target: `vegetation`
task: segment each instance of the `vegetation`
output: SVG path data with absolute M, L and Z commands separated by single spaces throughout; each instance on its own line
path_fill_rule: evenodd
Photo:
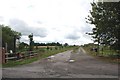
M 16 39 L 19 39 L 21 35 L 21 33 L 19 32 L 17 32 L 13 30 L 8 26 L 0 25 L 0 26 L 2 29 L 2 47 L 5 47 L 7 43 L 8 46 L 7 47 L 8 50 L 11 50 L 16 51 L 14 50 Z
M 28 36 L 30 41 L 29 47 L 29 51 L 32 51 L 34 47 L 33 34 L 33 33 Z
M 19 52 L 26 51 L 28 50 L 28 46 L 30 46 L 26 43 L 22 42 L 19 44 L 19 47 L 17 51 Z
M 74 48 L 72 52 L 73 53 L 77 53 L 79 48 L 80 47 L 74 46 Z
M 3 67 L 11 67 L 20 65 L 27 64 L 33 62 L 37 60 L 40 60 L 41 59 L 55 54 L 69 50 L 77 48 L 74 46 L 67 46 L 69 47 L 65 47 L 61 49 L 59 46 L 58 49 L 53 48 L 52 50 L 48 50 L 45 48 L 37 50 L 38 54 L 37 56 L 30 58 L 20 59 L 22 60 L 16 61 L 18 60 L 14 61 L 15 60 L 11 61 L 6 62 L 8 63 L 3 64 Z M 25 54 L 26 54 L 26 53 L 25 52 Z
M 63 45 L 58 42 L 56 43 L 54 42 L 50 43 L 34 43 L 34 46 L 61 46 Z
M 93 2 L 92 4 L 91 2 L 92 10 L 90 12 L 91 15 L 88 15 L 88 18 L 85 18 L 88 20 L 87 23 L 94 24 L 95 26 L 95 28 L 93 28 L 92 33 L 88 33 L 90 36 L 91 34 L 94 40 L 94 42 L 97 42 L 98 44 L 99 45 L 97 47 L 99 52 L 101 44 L 104 47 L 110 47 L 111 50 L 116 50 L 118 54 L 119 52 L 120 54 L 120 35 L 119 37 L 120 33 L 120 17 L 119 19 L 120 13 L 119 15 L 120 11 L 120 2 L 99 2 L 97 3 Z
M 97 44 L 90 43 L 88 44 L 84 44 L 86 45 L 82 46 L 86 51 L 89 55 L 95 56 L 95 57 L 104 61 L 116 63 L 120 63 L 120 59 L 117 57 L 119 57 L 116 51 L 117 50 L 111 49 L 107 46 L 102 47 L 104 46 L 100 46 L 99 54 L 98 56 L 98 51 L 93 50 L 96 48 L 97 48 Z M 96 55 L 97 55 L 97 56 L 96 57 Z
M 17 54 L 12 54 L 8 56 L 11 57 L 17 56 L 17 59 L 19 60 L 13 60 L 15 59 L 11 60 L 13 59 L 7 61 L 7 63 L 3 64 L 3 67 L 9 67 L 25 64 L 30 63 L 34 61 L 38 60 L 42 58 L 48 57 L 48 56 L 56 54 L 60 52 L 66 51 L 67 50 L 72 49 L 76 46 L 71 46 L 73 47 L 69 46 L 66 42 L 64 45 L 59 43 L 60 42 L 54 43 L 56 42 L 48 43 L 34 43 L 33 38 L 33 34 L 29 35 L 28 34 L 29 41 L 30 39 L 30 44 L 28 45 L 27 43 L 21 42 L 19 44 L 18 48 L 16 48 L 16 39 L 20 39 L 21 33 L 19 32 L 17 32 L 13 30 L 8 26 L 0 25 L 0 27 L 2 30 L 2 47 L 7 48 L 8 51 L 12 50 L 12 51 Z M 34 57 L 30 58 L 30 51 L 33 51 L 33 53 L 38 53 L 38 55 Z M 20 55 L 21 56 L 24 56 L 22 57 L 21 58 L 20 60 Z

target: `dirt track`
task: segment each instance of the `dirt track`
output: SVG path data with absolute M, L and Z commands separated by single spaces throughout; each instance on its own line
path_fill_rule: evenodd
M 19 66 L 11 68 L 3 68 L 3 78 L 117 78 L 118 76 L 118 65 L 116 64 L 104 62 L 97 59 L 91 56 L 87 55 L 83 49 L 81 48 L 80 48 L 77 53 L 72 53 L 72 50 L 57 54 L 53 56 L 37 61 L 30 64 Z M 70 62 L 68 61 L 71 60 L 76 60 L 72 62 Z

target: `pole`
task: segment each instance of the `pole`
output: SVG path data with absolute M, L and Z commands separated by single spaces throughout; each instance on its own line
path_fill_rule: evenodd
M 16 35 L 14 35 L 14 53 L 16 53 Z

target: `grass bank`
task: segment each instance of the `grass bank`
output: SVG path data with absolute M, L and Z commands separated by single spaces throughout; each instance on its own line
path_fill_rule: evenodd
M 2 65 L 2 67 L 12 67 L 20 65 L 22 65 L 34 62 L 35 61 L 39 60 L 43 58 L 45 58 L 52 55 L 62 52 L 69 50 L 74 50 L 78 47 L 76 46 L 67 46 L 69 47 L 59 48 L 59 47 L 56 49 L 49 50 L 51 49 L 47 50 L 48 49 L 44 48 L 37 50 L 38 51 L 38 55 L 34 57 L 30 58 L 31 57 L 23 59 L 15 61 L 11 60 L 13 61 L 8 61 L 8 62 Z

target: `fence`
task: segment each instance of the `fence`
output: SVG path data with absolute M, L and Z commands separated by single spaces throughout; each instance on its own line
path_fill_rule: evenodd
M 2 63 L 5 63 L 9 60 L 18 60 L 23 59 L 27 57 L 29 58 L 34 57 L 38 55 L 39 54 L 33 51 L 28 51 L 20 53 L 15 53 L 17 54 L 13 53 L 5 53 L 5 49 L 2 49 Z

